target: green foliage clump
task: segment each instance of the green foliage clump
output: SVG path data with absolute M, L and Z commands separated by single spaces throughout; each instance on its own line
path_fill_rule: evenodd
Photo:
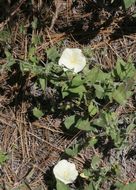
M 2 165 L 8 160 L 8 156 L 6 155 L 7 154 L 2 151 L 0 151 L 0 165 Z
M 126 128 L 122 128 L 122 122 L 124 122 L 117 113 L 116 110 L 120 105 L 124 107 L 128 104 L 128 100 L 132 99 L 135 91 L 136 83 L 136 69 L 133 63 L 130 59 L 126 62 L 120 58 L 117 59 L 117 62 L 115 67 L 109 71 L 105 71 L 97 65 L 90 69 L 90 64 L 89 62 L 81 73 L 75 74 L 71 70 L 65 71 L 58 64 L 58 60 L 60 55 L 55 46 L 47 50 L 47 63 L 43 66 L 37 65 L 39 61 L 35 54 L 35 46 L 29 48 L 28 59 L 25 61 L 19 60 L 19 65 L 23 75 L 28 72 L 37 77 L 35 85 L 39 85 L 45 96 L 46 91 L 49 86 L 57 90 L 60 101 L 56 98 L 56 107 L 50 109 L 59 114 L 66 113 L 63 123 L 66 130 L 70 133 L 76 130 L 91 134 L 91 136 L 81 143 L 78 143 L 66 149 L 65 152 L 68 156 L 75 157 L 79 153 L 82 148 L 82 146 L 94 148 L 101 139 L 108 141 L 113 144 L 114 147 L 119 150 L 127 144 L 127 138 L 131 131 L 135 128 L 134 119 L 133 119 L 128 123 Z M 109 177 L 109 173 L 113 173 L 117 176 L 120 172 L 118 163 L 112 163 L 106 166 L 101 166 L 102 162 L 102 155 L 94 155 L 91 160 L 90 169 L 84 169 L 83 173 L 86 179 L 90 183 L 85 188 L 85 190 L 89 189 L 98 190 L 103 182 Z M 45 110 L 42 110 L 39 101 L 38 104 L 33 110 L 33 115 L 38 118 L 43 116 Z M 6 51 L 8 68 L 15 63 L 15 61 L 10 53 Z M 57 189 L 60 190 L 63 186 L 63 189 L 70 189 L 61 182 L 57 182 Z M 90 55 L 93 56 L 93 51 Z

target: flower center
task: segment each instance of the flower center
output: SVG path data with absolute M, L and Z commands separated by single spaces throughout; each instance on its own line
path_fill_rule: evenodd
M 66 171 L 64 171 L 63 175 L 64 173 L 64 179 L 67 179 L 69 175 L 70 174 Z
M 77 57 L 74 55 L 73 55 L 70 60 L 71 62 L 71 64 L 76 64 L 77 60 Z

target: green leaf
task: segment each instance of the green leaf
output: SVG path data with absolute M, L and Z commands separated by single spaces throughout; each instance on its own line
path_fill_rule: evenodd
M 69 88 L 68 90 L 73 93 L 77 94 L 81 94 L 85 92 L 86 92 L 86 90 L 84 86 L 82 85 L 74 88 L 73 86 L 73 88 Z
M 93 124 L 103 128 L 106 128 L 107 126 L 107 122 L 105 117 L 105 113 L 102 113 L 99 118 L 98 118 L 94 120 Z
M 89 178 L 91 175 L 92 177 L 92 173 L 90 169 L 90 168 L 86 169 L 83 169 L 83 174 Z
M 34 67 L 38 62 L 38 57 L 36 55 L 36 47 L 34 46 L 30 46 L 29 49 L 28 54 L 28 58 L 33 64 Z
M 94 156 L 93 156 L 92 160 L 91 165 L 93 169 L 97 169 L 98 168 L 101 161 L 100 157 L 96 155 Z
M 35 31 L 37 29 L 38 19 L 35 17 L 31 24 L 32 24 L 32 27 Z
M 53 47 L 52 47 L 46 51 L 47 54 L 47 58 L 53 62 L 57 61 L 56 60 L 59 56 L 59 54 L 55 46 Z
M 91 102 L 88 107 L 88 111 L 91 117 L 92 116 L 93 116 L 98 112 L 98 108 L 95 106 L 93 102 Z
M 62 97 L 64 98 L 69 95 L 69 92 L 67 91 L 62 91 Z
M 99 68 L 94 68 L 90 70 L 86 76 L 85 80 L 86 78 L 86 82 L 91 82 L 93 84 L 96 82 L 99 71 Z
M 84 189 L 87 190 L 96 190 L 95 185 L 94 186 L 93 182 L 89 182 L 91 183 Z
M 19 186 L 12 189 L 10 190 L 30 190 L 30 188 L 24 183 L 20 184 Z
M 46 82 L 47 82 L 45 78 L 39 78 L 40 85 L 43 91 L 45 92 L 46 88 Z
M 114 74 L 116 78 L 117 75 L 118 79 L 119 77 L 121 81 L 122 79 L 122 81 L 130 78 L 133 77 L 136 72 L 135 66 L 134 65 L 131 60 L 128 60 L 127 64 L 123 59 L 119 58 L 117 60 L 116 66 L 114 70 Z
M 7 63 L 6 67 L 9 71 L 11 67 L 11 66 L 15 64 L 16 62 L 12 54 L 7 50 L 5 50 L 6 57 Z
M 36 49 L 34 46 L 30 46 L 32 47 L 29 47 L 29 52 L 28 56 L 31 61 L 31 58 L 35 55 Z
M 11 40 L 11 33 L 9 29 L 5 28 L 6 29 L 3 28 L 0 32 L 0 42 L 6 42 L 7 45 Z
M 88 143 L 90 147 L 94 147 L 94 145 L 99 141 L 94 137 L 92 137 L 89 141 Z
M 64 122 L 65 127 L 68 129 L 75 123 L 75 115 L 73 115 L 71 116 L 66 118 Z
M 112 139 L 113 140 L 116 147 L 120 147 L 121 146 L 123 142 L 123 138 L 121 138 L 121 135 L 119 129 L 118 131 L 115 127 L 113 128 L 110 129 L 110 128 L 106 131 L 107 135 L 110 135 Z
M 119 104 L 124 105 L 126 104 L 124 103 L 126 103 L 128 98 L 132 95 L 132 92 L 131 91 L 127 91 L 126 86 L 123 84 L 121 85 L 115 90 L 114 90 L 112 95 L 113 99 L 117 101 Z
M 125 185 L 118 190 L 136 190 L 136 182 L 132 183 L 130 183 L 126 185 Z
M 134 13 L 136 12 L 132 13 L 132 15 L 135 19 L 136 17 L 136 13 Z
M 124 59 L 118 58 L 117 60 L 116 67 L 115 68 L 118 75 L 122 80 L 124 76 L 124 74 L 123 76 L 124 68 L 126 64 L 123 60 Z
M 105 73 L 101 70 L 99 70 L 101 69 L 97 67 L 92 69 L 87 73 L 85 80 L 87 83 L 90 82 L 92 83 L 90 84 L 94 84 L 96 82 L 104 82 L 105 80 L 110 78 L 111 76 L 111 74 L 109 73 Z
M 89 47 L 84 47 L 83 50 L 83 55 L 84 53 L 85 57 L 89 57 L 89 58 L 93 56 L 93 52 L 91 48 Z
M 70 188 L 62 182 L 58 180 L 57 181 L 57 185 L 56 186 L 57 190 L 70 190 Z
M 135 4 L 135 0 L 123 0 L 124 4 L 126 9 L 130 7 L 134 2 Z
M 80 118 L 75 126 L 77 128 L 84 131 L 92 131 L 93 129 L 91 126 L 89 121 L 87 120 L 89 119 L 83 120 L 85 119 Z
M 132 123 L 127 127 L 126 132 L 127 134 L 131 133 L 131 132 L 135 127 L 136 129 L 136 124 Z
M 61 86 L 62 86 L 61 91 L 63 99 L 64 98 L 69 95 L 68 88 L 68 86 L 64 81 Z
M 104 90 L 101 85 L 94 85 L 96 96 L 96 97 L 100 99 L 104 97 Z
M 84 82 L 82 79 L 80 74 L 76 76 L 72 79 L 71 83 L 71 87 L 76 87 L 82 85 Z
M 78 154 L 79 150 L 79 144 L 77 144 L 71 148 L 67 148 L 65 151 L 66 154 L 72 157 L 76 156 Z
M 20 24 L 19 29 L 19 31 L 20 33 L 25 35 L 26 34 L 26 30 L 24 25 L 22 24 Z
M 42 43 L 41 40 L 40 36 L 34 35 L 32 37 L 32 42 L 34 45 L 38 45 L 38 44 Z
M 33 115 L 38 118 L 42 117 L 44 114 L 43 112 L 36 107 L 33 109 Z
M 8 159 L 8 156 L 6 155 L 7 154 L 1 151 L 0 152 L 0 165 L 4 164 L 4 161 L 5 163 Z

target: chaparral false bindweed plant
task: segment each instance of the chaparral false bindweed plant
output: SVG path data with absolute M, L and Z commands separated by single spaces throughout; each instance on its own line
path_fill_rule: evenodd
M 41 118 L 47 113 L 54 113 L 62 116 L 63 129 L 65 135 L 65 129 L 71 136 L 80 131 L 84 136 L 76 141 L 76 143 L 65 149 L 65 154 L 71 157 L 77 156 L 84 147 L 92 148 L 94 153 L 91 157 L 87 158 L 90 164 L 86 170 L 81 171 L 80 177 L 85 180 L 84 187 L 78 188 L 80 189 L 91 190 L 89 189 L 99 190 L 103 184 L 109 180 L 114 181 L 115 176 L 119 175 L 119 165 L 116 159 L 107 165 L 103 161 L 103 154 L 105 145 L 110 146 L 120 152 L 123 147 L 127 146 L 128 140 L 128 135 L 132 132 L 135 127 L 135 115 L 134 111 L 131 112 L 131 116 L 120 114 L 120 109 L 126 109 L 133 101 L 136 84 L 136 67 L 130 59 L 126 62 L 121 59 L 117 59 L 117 62 L 114 68 L 109 71 L 100 68 L 99 63 L 94 67 L 89 56 L 93 56 L 93 52 L 89 50 L 84 51 L 84 56 L 81 49 L 75 48 L 66 48 L 60 55 L 55 46 L 47 50 L 47 61 L 44 66 L 38 65 L 38 60 L 35 56 L 35 49 L 32 48 L 28 60 L 24 62 L 20 61 L 20 67 L 23 74 L 30 72 L 34 78 L 36 87 L 41 89 L 43 95 L 39 98 L 44 97 L 45 103 L 45 107 L 36 97 L 36 104 L 33 108 L 33 115 L 37 118 Z M 70 187 L 77 184 L 73 181 L 75 181 L 78 175 L 78 171 L 76 169 L 74 164 L 69 162 L 66 160 L 60 160 L 54 167 L 53 172 L 57 181 L 56 186 L 57 190 L 69 190 L 68 183 Z M 7 62 L 14 64 L 15 59 L 11 59 L 11 56 L 7 52 Z M 51 95 L 48 102 L 48 96 L 46 95 L 51 91 Z M 102 154 L 95 155 L 98 151 Z M 85 51 L 87 56 L 85 57 Z

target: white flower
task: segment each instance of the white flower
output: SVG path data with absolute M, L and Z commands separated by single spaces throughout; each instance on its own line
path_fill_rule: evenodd
M 71 163 L 64 159 L 60 161 L 55 165 L 55 166 L 53 170 L 53 172 L 55 176 L 55 178 L 59 180 L 65 184 L 73 183 L 76 179 L 78 175 L 78 171 L 77 171 L 74 163 Z
M 82 71 L 86 64 L 86 59 L 81 50 L 77 48 L 66 48 L 63 52 L 59 60 L 59 65 L 64 66 L 68 69 L 72 70 L 73 68 L 74 72 L 74 73 L 78 73 L 78 72 Z

